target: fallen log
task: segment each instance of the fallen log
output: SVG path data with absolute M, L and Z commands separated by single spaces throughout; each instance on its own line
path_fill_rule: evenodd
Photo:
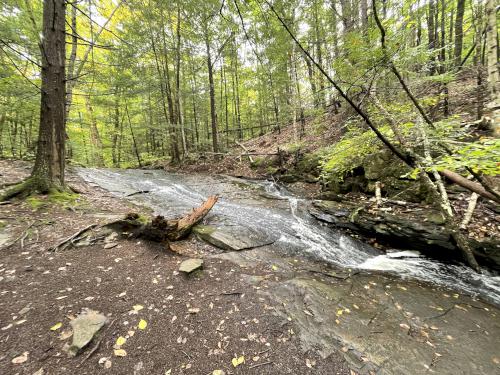
M 136 213 L 130 213 L 123 219 L 109 223 L 103 226 L 119 232 L 125 232 L 130 234 L 134 237 L 142 237 L 157 242 L 167 243 L 170 241 L 177 241 L 187 237 L 190 233 L 192 228 L 202 220 L 212 208 L 218 200 L 218 196 L 210 196 L 202 205 L 194 209 L 188 214 L 180 218 L 174 219 L 167 219 L 162 216 L 156 216 L 150 220 L 142 217 Z

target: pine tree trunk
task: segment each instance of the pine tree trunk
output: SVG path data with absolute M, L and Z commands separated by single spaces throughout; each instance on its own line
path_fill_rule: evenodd
M 60 188 L 64 187 L 65 155 L 65 78 L 65 58 L 66 54 L 65 41 L 65 26 L 66 0 L 45 0 L 43 8 L 43 35 L 42 44 L 41 101 L 39 134 L 35 164 L 31 175 L 34 188 L 41 192 L 47 192 L 53 188 Z

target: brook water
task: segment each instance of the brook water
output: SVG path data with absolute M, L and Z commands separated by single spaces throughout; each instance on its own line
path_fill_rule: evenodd
M 454 264 L 447 264 L 426 258 L 413 251 L 399 251 L 386 255 L 346 235 L 326 227 L 322 225 L 308 214 L 307 209 L 310 202 L 287 192 L 285 188 L 271 182 L 251 181 L 224 176 L 189 175 L 168 173 L 160 171 L 93 169 L 79 169 L 78 173 L 87 181 L 98 185 L 114 194 L 124 197 L 143 190 L 148 192 L 128 197 L 152 208 L 156 213 L 169 217 L 180 215 L 197 206 L 210 195 L 218 194 L 221 198 L 206 219 L 208 224 L 220 227 L 242 228 L 242 232 L 249 229 L 266 239 L 267 243 L 274 241 L 273 246 L 286 253 L 315 258 L 343 268 L 380 271 L 396 274 L 402 278 L 416 279 L 451 288 L 472 295 L 478 295 L 492 303 L 500 306 L 500 277 L 486 272 L 480 276 L 466 267 Z

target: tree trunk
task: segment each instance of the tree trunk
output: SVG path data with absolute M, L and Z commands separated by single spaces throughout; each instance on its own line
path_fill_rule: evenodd
M 112 157 L 113 167 L 118 168 L 119 168 L 118 160 L 117 155 L 117 149 L 118 137 L 120 129 L 120 115 L 119 98 L 118 89 L 115 94 L 114 117 L 114 126 L 112 136 Z
M 462 51 L 463 43 L 463 21 L 465 6 L 465 0 L 457 0 L 457 4 L 456 11 L 457 11 L 455 21 L 455 38 L 454 53 L 454 57 L 455 61 L 454 62 L 456 67 L 460 66 L 461 62 Z
M 494 95 L 499 92 L 499 83 L 498 50 L 498 33 L 496 11 L 495 4 L 495 0 L 487 0 L 486 5 L 487 28 L 486 37 L 488 83 L 490 95 Z
M 176 99 L 176 117 L 177 123 L 180 127 L 183 156 L 184 156 L 188 153 L 187 146 L 183 118 L 182 114 L 181 97 L 180 83 L 181 65 L 181 10 L 180 5 L 178 0 L 177 5 L 177 19 L 176 34 L 177 38 L 176 55 L 176 81 L 175 79 L 176 87 L 175 97 Z
M 89 113 L 90 125 L 89 123 L 90 129 L 90 138 L 92 145 L 92 152 L 93 160 L 94 164 L 98 167 L 104 167 L 103 147 L 102 143 L 97 126 L 97 123 L 89 95 L 87 95 L 85 101 L 86 99 L 86 106 Z
M 429 0 L 428 9 L 428 15 L 427 19 L 428 27 L 428 49 L 432 55 L 429 62 L 430 67 L 429 71 L 432 76 L 435 72 L 435 60 L 434 51 L 436 47 L 435 19 L 435 5 L 434 0 Z
M 340 0 L 341 7 L 342 11 L 342 16 L 343 32 L 344 38 L 347 33 L 349 33 L 353 28 L 353 18 L 352 5 L 350 0 Z
M 126 104 L 125 109 L 128 121 L 130 131 L 133 142 L 133 147 L 135 155 L 137 159 L 138 165 L 141 169 L 142 167 L 142 162 L 140 156 L 140 154 L 133 129 L 129 112 L 128 107 Z
M 213 152 L 218 152 L 218 142 L 217 121 L 217 117 L 215 101 L 215 88 L 213 74 L 213 67 L 211 54 L 209 34 L 208 25 L 205 25 L 205 38 L 206 52 L 207 54 L 206 59 L 208 72 L 209 84 L 210 110 L 211 127 Z
M 235 87 L 235 104 L 236 120 L 238 131 L 238 136 L 239 140 L 242 140 L 244 136 L 243 133 L 241 121 L 240 102 L 239 89 L 239 85 L 238 62 L 238 56 L 235 43 L 233 39 L 233 51 L 234 65 Z
M 31 175 L 34 185 L 31 186 L 40 192 L 47 192 L 53 188 L 59 189 L 64 187 L 65 179 L 65 91 L 65 58 L 66 54 L 65 41 L 65 30 L 66 0 L 45 0 L 43 4 L 43 37 L 41 46 L 42 54 L 40 125 L 35 164 Z
M 3 153 L 3 133 L 4 129 L 5 119 L 6 118 L 5 113 L 2 113 L 0 116 L 0 158 L 4 156 Z
M 314 8 L 314 24 L 315 40 L 316 54 L 319 64 L 323 66 L 322 49 L 322 44 L 321 40 L 322 40 L 320 25 L 320 18 L 319 14 L 318 5 L 315 1 Z M 322 74 L 318 73 L 317 77 L 319 84 L 319 90 L 318 94 L 319 98 L 318 99 L 320 106 L 325 107 L 325 91 L 324 80 Z
M 73 96 L 72 94 L 75 83 L 73 82 L 76 78 L 74 75 L 75 69 L 75 65 L 77 54 L 78 45 L 77 24 L 77 19 L 76 15 L 77 9 L 75 4 L 72 4 L 71 19 L 71 29 L 72 37 L 71 44 L 72 42 L 71 50 L 68 67 L 66 87 L 67 92 L 66 92 L 65 115 L 65 122 L 69 118 L 69 114 Z
M 486 5 L 487 29 L 486 37 L 487 61 L 488 82 L 489 100 L 488 107 L 491 111 L 492 125 L 495 134 L 498 138 L 500 135 L 500 87 L 499 68 L 498 55 L 499 48 L 498 43 L 498 32 L 495 0 L 487 0 Z
M 361 10 L 361 24 L 363 33 L 366 33 L 368 29 L 368 0 L 361 0 L 360 4 Z
M 86 163 L 87 166 L 88 164 L 89 166 L 90 162 L 88 155 L 87 146 L 84 134 L 85 134 L 84 130 L 83 121 L 82 115 L 80 111 L 78 113 L 80 129 L 82 134 L 82 139 L 84 155 Z

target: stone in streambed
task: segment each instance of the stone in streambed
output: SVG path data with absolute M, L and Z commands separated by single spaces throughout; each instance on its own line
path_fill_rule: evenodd
M 93 310 L 84 310 L 79 316 L 70 322 L 73 329 L 73 339 L 71 344 L 67 350 L 69 355 L 75 356 L 84 348 L 89 344 L 102 327 L 107 323 L 107 317 Z
M 199 225 L 193 228 L 193 232 L 197 234 L 201 239 L 221 249 L 231 251 L 238 251 L 250 249 L 272 244 L 275 241 L 270 238 L 248 228 L 242 227 L 226 227 L 218 228 L 211 226 Z
M 191 258 L 184 261 L 180 264 L 179 271 L 184 273 L 189 274 L 203 267 L 203 260 L 198 258 Z

